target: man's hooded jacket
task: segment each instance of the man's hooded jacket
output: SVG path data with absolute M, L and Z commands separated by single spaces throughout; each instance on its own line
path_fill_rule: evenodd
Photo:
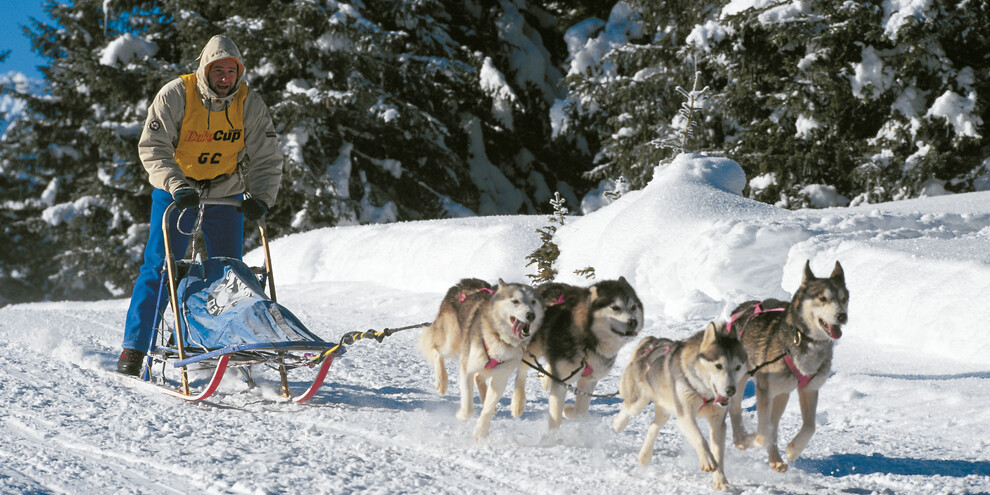
M 213 198 L 231 196 L 246 192 L 252 197 L 262 200 L 270 207 L 274 206 L 281 179 L 283 158 L 268 108 L 256 91 L 251 91 L 243 80 L 245 69 L 240 52 L 234 43 L 226 37 L 218 35 L 213 37 L 201 51 L 197 72 L 168 82 L 159 92 L 150 106 L 139 144 L 139 156 L 149 175 L 151 186 L 173 193 L 181 187 L 193 186 L 205 196 Z M 207 171 L 196 180 L 183 171 L 176 159 L 176 150 L 181 138 L 190 141 L 217 140 L 218 144 L 229 145 L 229 141 L 243 139 L 243 145 L 236 153 L 236 166 L 215 177 Z M 208 86 L 207 73 L 212 62 L 232 57 L 238 64 L 238 78 L 228 95 L 221 98 Z M 203 137 L 196 139 L 192 129 L 181 129 L 187 108 L 187 98 L 194 98 L 188 104 L 201 104 L 203 111 L 196 106 L 190 115 L 196 118 L 196 132 Z M 206 167 L 215 158 L 201 152 Z M 239 111 L 231 123 L 231 109 Z M 182 162 L 188 168 L 188 159 Z

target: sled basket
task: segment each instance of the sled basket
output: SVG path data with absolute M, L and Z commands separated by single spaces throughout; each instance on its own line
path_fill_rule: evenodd
M 264 222 L 258 222 L 265 259 L 264 267 L 252 268 L 239 259 L 220 257 L 198 259 L 195 240 L 206 204 L 239 206 L 241 201 L 231 199 L 201 199 L 196 226 L 190 234 L 191 252 L 187 259 L 176 260 L 170 248 L 168 220 L 175 208 L 174 203 L 165 209 L 163 223 L 166 251 L 162 288 L 168 292 L 167 300 L 173 316 L 173 329 L 168 327 L 161 307 L 155 322 L 155 338 L 150 351 L 149 366 L 143 377 L 149 380 L 151 359 L 180 369 L 181 390 L 165 390 L 170 394 L 190 400 L 202 400 L 214 392 L 228 367 L 245 367 L 256 364 L 265 364 L 279 371 L 283 397 L 290 398 L 286 373 L 289 368 L 319 366 L 316 378 L 304 393 L 291 399 L 298 402 L 308 400 L 319 389 L 334 358 L 343 353 L 339 344 L 327 342 L 311 332 L 287 309 L 276 302 L 271 260 Z M 200 393 L 190 393 L 186 366 L 197 363 L 199 368 L 214 368 L 213 377 Z M 245 370 L 246 379 L 253 384 L 249 371 Z M 269 284 L 266 295 L 264 280 Z
M 178 296 L 182 307 L 184 342 L 187 346 L 195 346 L 208 351 L 233 346 L 240 346 L 260 343 L 275 344 L 286 347 L 332 346 L 309 331 L 291 312 L 268 297 L 257 277 L 245 263 L 235 258 L 208 258 L 191 266 L 178 286 Z

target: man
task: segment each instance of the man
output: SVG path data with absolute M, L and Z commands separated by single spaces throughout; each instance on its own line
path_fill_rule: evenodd
M 151 343 L 156 310 L 165 300 L 159 289 L 165 250 L 161 224 L 165 209 L 174 201 L 177 206 L 169 223 L 172 253 L 184 253 L 189 236 L 180 234 L 175 225 L 180 222 L 181 232 L 190 232 L 197 215 L 179 213 L 199 206 L 200 198 L 243 198 L 242 206 L 212 205 L 205 207 L 202 229 L 208 256 L 241 257 L 243 245 L 243 221 L 253 223 L 263 217 L 274 204 L 281 180 L 283 159 L 268 108 L 256 92 L 251 91 L 242 79 L 245 69 L 239 50 L 230 39 L 219 35 L 209 40 L 200 55 L 198 70 L 167 83 L 159 92 L 150 106 L 139 144 L 139 155 L 153 185 L 150 234 L 127 314 L 121 354 L 117 366 L 118 372 L 138 376 Z

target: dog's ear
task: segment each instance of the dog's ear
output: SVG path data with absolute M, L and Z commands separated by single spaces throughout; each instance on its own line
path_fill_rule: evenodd
M 835 266 L 830 276 L 830 279 L 833 279 L 839 283 L 844 285 L 844 272 L 839 262 L 837 260 Z
M 709 323 L 705 330 L 704 336 L 702 342 L 702 346 L 706 346 L 714 344 L 717 338 L 717 328 L 714 322 L 709 322 Z
M 816 278 L 810 267 L 810 259 L 806 261 L 806 264 L 804 270 L 802 282 L 802 285 L 806 284 L 809 280 L 813 280 Z

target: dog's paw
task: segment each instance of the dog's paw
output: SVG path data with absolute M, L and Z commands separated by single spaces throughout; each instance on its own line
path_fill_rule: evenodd
M 777 472 L 782 473 L 786 472 L 788 470 L 788 466 L 785 462 L 781 461 L 776 462 L 772 461 L 769 464 L 772 469 Z
M 567 404 L 563 409 L 563 416 L 564 418 L 572 420 L 580 418 L 582 415 L 573 404 Z
M 713 486 L 714 490 L 719 491 L 727 490 L 731 487 L 725 476 L 721 471 L 715 471 L 713 474 Z
M 704 472 L 713 472 L 718 469 L 718 465 L 713 456 L 709 454 L 701 458 L 700 465 L 700 469 Z
M 446 381 L 442 381 L 437 379 L 434 384 L 435 389 L 439 395 L 445 395 L 447 390 L 448 385 Z
M 800 456 L 806 445 L 807 441 L 800 445 L 797 444 L 797 438 L 788 445 L 786 450 L 786 454 L 789 461 L 793 462 Z
M 641 465 L 645 467 L 649 465 L 652 459 L 653 455 L 652 445 L 650 449 L 642 449 L 638 456 L 638 460 Z
M 459 409 L 455 416 L 457 420 L 463 423 L 467 423 L 472 418 L 473 414 L 473 409 L 463 410 L 465 409 Z
M 767 438 L 763 435 L 758 434 L 753 436 L 751 442 L 750 441 L 751 446 L 767 446 Z
M 479 422 L 475 427 L 473 431 L 473 437 L 476 443 L 484 444 L 489 434 L 489 429 L 487 424 L 482 424 Z
M 743 433 L 738 435 L 734 435 L 733 442 L 737 449 L 741 450 L 745 450 L 754 446 L 754 435 L 747 433 Z
M 615 432 L 620 432 L 625 429 L 628 424 L 629 420 L 629 416 L 622 411 L 614 418 L 613 424 L 613 428 Z

